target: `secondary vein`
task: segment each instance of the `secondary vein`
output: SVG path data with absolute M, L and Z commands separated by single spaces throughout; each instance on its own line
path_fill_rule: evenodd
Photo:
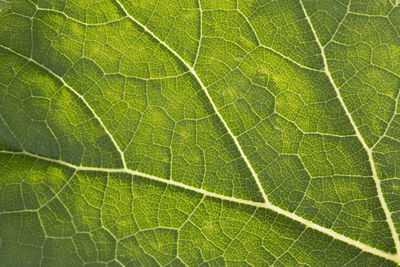
M 387 220 L 388 225 L 390 229 L 397 253 L 397 262 L 400 262 L 400 243 L 399 236 L 397 232 L 392 219 L 391 214 L 384 198 L 381 186 L 381 183 L 377 174 L 375 163 L 373 159 L 373 150 L 369 148 L 366 142 L 360 132 L 357 126 L 342 97 L 339 89 L 336 85 L 332 76 L 329 69 L 325 52 L 325 48 L 320 42 L 310 18 L 301 0 L 299 0 L 306 19 L 310 27 L 316 41 L 320 49 L 323 60 L 324 66 L 324 71 L 333 87 L 337 95 L 337 97 L 349 120 L 355 132 L 357 137 L 365 150 L 366 150 L 371 168 L 372 172 L 373 179 L 376 185 L 378 197 Z
M 223 195 L 191 186 L 172 180 L 161 178 L 156 176 L 125 168 L 116 169 L 110 168 L 79 166 L 61 160 L 48 158 L 25 151 L 18 152 L 12 151 L 0 150 L 0 153 L 6 154 L 26 156 L 49 162 L 54 163 L 74 169 L 76 171 L 88 171 L 112 173 L 126 173 L 134 176 L 138 176 L 166 184 L 178 187 L 201 194 L 205 196 L 254 207 L 269 209 L 279 214 L 289 218 L 302 224 L 309 228 L 313 229 L 341 241 L 358 248 L 362 251 L 376 255 L 400 264 L 400 259 L 397 254 L 391 254 L 368 245 L 343 235 L 331 229 L 321 226 L 272 204 L 263 202 L 256 202 Z M 36 210 L 29 210 L 30 212 L 34 212 Z M 5 213 L 15 213 L 13 212 L 2 212 Z
M 62 77 L 55 73 L 53 71 L 42 64 L 31 58 L 23 55 L 11 49 L 0 44 L 0 48 L 2 48 L 36 65 L 49 73 L 58 80 L 79 98 L 90 111 L 95 118 L 99 123 L 107 135 L 108 135 L 112 142 L 115 147 L 119 153 L 121 157 L 121 160 L 123 164 L 123 167 L 126 168 L 126 163 L 123 151 L 121 150 L 113 136 L 109 131 L 102 121 L 100 117 L 98 116 L 94 110 L 85 99 L 84 97 L 68 84 L 65 81 Z
M 230 135 L 252 174 L 263 196 L 265 203 L 251 201 L 218 194 L 194 187 L 178 182 L 172 180 L 168 180 L 151 175 L 128 169 L 125 162 L 124 153 L 119 147 L 112 135 L 103 123 L 100 118 L 82 96 L 74 89 L 65 82 L 63 78 L 59 76 L 49 69 L 36 61 L 17 52 L 7 47 L 0 45 L 0 47 L 20 56 L 33 63 L 41 67 L 57 78 L 69 89 L 82 100 L 102 126 L 121 155 L 123 164 L 123 168 L 117 169 L 80 166 L 74 165 L 70 163 L 33 154 L 25 151 L 21 152 L 0 151 L 0 153 L 19 154 L 33 157 L 66 166 L 74 169 L 77 171 L 96 171 L 112 173 L 128 173 L 132 175 L 140 176 L 160 182 L 176 186 L 202 194 L 207 196 L 251 206 L 270 209 L 278 213 L 301 223 L 308 227 L 359 248 L 363 251 L 394 261 L 400 264 L 400 258 L 399 254 L 390 254 L 340 234 L 330 229 L 320 226 L 295 214 L 282 209 L 270 203 L 266 195 L 255 171 L 248 160 L 241 147 L 236 137 L 230 129 L 215 105 L 206 87 L 202 82 L 193 67 L 189 64 L 174 50 L 158 37 L 144 25 L 129 14 L 123 5 L 117 0 L 115 0 L 128 17 L 149 34 L 173 54 L 186 66 L 202 88 L 210 102 L 214 110 Z M 323 45 L 319 41 L 315 31 L 303 5 L 301 1 L 300 2 L 306 17 L 321 51 L 325 67 L 324 71 L 332 84 L 343 107 L 360 141 L 367 152 L 371 165 L 374 180 L 377 187 L 379 200 L 380 200 L 388 221 L 389 226 L 394 238 L 397 251 L 399 251 L 400 243 L 389 211 L 384 199 L 372 156 L 372 151 L 365 142 L 351 116 L 329 71 Z
M 196 72 L 192 66 L 188 63 L 174 50 L 167 44 L 163 41 L 149 29 L 139 21 L 130 15 L 126 8 L 121 4 L 119 0 L 115 0 L 126 15 L 128 17 L 137 25 L 142 28 L 145 32 L 151 36 L 161 44 L 168 50 L 177 58 L 187 67 L 202 89 L 220 120 L 231 137 L 245 162 L 248 168 L 253 176 L 258 187 L 262 195 L 265 202 L 269 204 L 268 198 L 262 186 L 257 174 L 253 168 L 239 143 L 236 136 L 233 133 L 228 126 L 226 122 L 218 110 L 208 91 L 207 87 L 203 83 Z

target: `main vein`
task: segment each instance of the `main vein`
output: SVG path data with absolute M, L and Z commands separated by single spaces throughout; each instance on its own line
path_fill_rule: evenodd
M 356 247 L 363 251 L 382 257 L 400 264 L 400 259 L 397 255 L 391 254 L 345 236 L 333 230 L 314 223 L 295 214 L 282 209 L 268 202 L 258 202 L 222 195 L 199 188 L 194 187 L 172 180 L 161 178 L 156 176 L 125 168 L 116 169 L 110 168 L 91 167 L 75 165 L 61 160 L 48 158 L 25 151 L 18 152 L 12 151 L 0 150 L 0 154 L 4 154 L 28 156 L 34 158 L 68 167 L 73 169 L 76 171 L 90 171 L 112 173 L 126 173 L 131 175 L 138 176 L 166 184 L 178 187 L 195 192 L 196 192 L 208 197 L 217 198 L 222 200 L 259 208 L 269 209 L 279 214 L 287 217 L 304 225 L 309 228 L 313 229 L 330 236 L 335 239 Z
M 128 17 L 137 25 L 143 29 L 146 33 L 150 35 L 167 49 L 187 67 L 202 89 L 212 106 L 215 112 L 231 137 L 245 162 L 248 168 L 252 174 L 265 202 L 268 203 L 268 198 L 262 186 L 257 174 L 253 168 L 243 150 L 236 137 L 228 126 L 226 122 L 218 110 L 208 91 L 207 87 L 205 86 L 192 66 L 187 62 L 174 50 L 167 44 L 163 41 L 149 29 L 139 21 L 130 15 L 126 8 L 121 4 L 119 0 L 115 0 L 126 15 Z
M 342 97 L 339 89 L 336 85 L 334 80 L 329 70 L 329 69 L 325 52 L 325 48 L 320 42 L 310 18 L 301 0 L 299 0 L 306 19 L 310 27 L 316 41 L 320 49 L 323 60 L 324 66 L 324 71 L 333 87 L 337 95 L 337 97 L 347 116 L 360 142 L 366 151 L 368 156 L 372 172 L 373 179 L 376 185 L 378 197 L 387 220 L 388 225 L 390 229 L 395 245 L 398 257 L 397 260 L 399 263 L 400 259 L 400 241 L 389 210 L 385 200 L 382 192 L 381 183 L 378 177 L 375 165 L 373 158 L 373 151 L 367 144 L 360 132 L 356 124 L 353 119 L 352 115 L 349 111 Z
M 214 110 L 234 142 L 252 174 L 263 197 L 266 202 L 256 202 L 223 195 L 211 192 L 200 188 L 196 188 L 176 181 L 165 179 L 133 170 L 127 168 L 123 152 L 119 147 L 117 143 L 100 118 L 86 101 L 83 96 L 65 82 L 64 79 L 45 66 L 37 62 L 31 58 L 25 56 L 7 47 L 0 45 L 0 47 L 9 51 L 35 64 L 44 69 L 57 78 L 70 90 L 80 98 L 100 124 L 113 143 L 120 154 L 124 167 L 119 169 L 79 166 L 61 160 L 48 158 L 27 152 L 0 151 L 0 153 L 15 154 L 20 154 L 55 163 L 75 169 L 77 171 L 94 171 L 112 173 L 126 173 L 146 178 L 167 184 L 179 187 L 199 193 L 207 196 L 250 206 L 269 209 L 303 224 L 308 227 L 321 232 L 341 241 L 359 248 L 363 251 L 391 260 L 400 264 L 400 258 L 399 254 L 394 255 L 375 248 L 358 241 L 345 236 L 332 230 L 316 224 L 297 215 L 282 209 L 270 203 L 266 195 L 255 171 L 247 158 L 236 137 L 230 129 L 218 110 L 209 93 L 207 88 L 203 83 L 192 66 L 188 63 L 176 52 L 144 25 L 129 14 L 123 5 L 117 0 L 115 0 L 128 17 L 146 32 L 154 38 L 175 56 L 187 67 L 199 84 L 206 95 Z M 301 1 L 300 2 L 304 12 L 321 50 L 324 61 L 325 71 L 336 91 L 339 99 L 355 130 L 357 136 L 360 140 L 367 152 L 370 159 L 373 174 L 378 190 L 378 195 L 387 216 L 392 234 L 394 235 L 397 251 L 399 251 L 399 240 L 387 207 L 383 197 L 379 179 L 378 179 L 374 163 L 372 159 L 372 150 L 367 146 L 344 103 L 328 69 L 324 52 L 324 48 L 320 43 L 317 37 L 314 29 Z

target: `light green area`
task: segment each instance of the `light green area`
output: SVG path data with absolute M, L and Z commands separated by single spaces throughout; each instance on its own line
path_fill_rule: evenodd
M 177 0 L 173 1 L 77 0 L 26 0 L 0 1 L 0 266 L 78 266 L 82 265 L 177 266 L 255 266 L 270 265 L 287 266 L 396 265 L 392 261 L 359 249 L 365 245 L 386 255 L 394 254 L 400 228 L 400 7 L 392 1 L 341 1 L 315 0 L 291 1 Z M 263 207 L 264 193 L 276 211 Z M 312 223 L 330 230 L 316 231 Z M 279 209 L 289 212 L 290 216 L 281 215 Z M 298 217 L 309 221 L 304 225 Z

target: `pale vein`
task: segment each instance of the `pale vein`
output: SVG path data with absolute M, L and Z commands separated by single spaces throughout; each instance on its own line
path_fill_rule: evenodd
M 122 4 L 121 4 L 119 0 L 115 0 L 128 17 L 135 23 L 172 53 L 175 56 L 187 67 L 199 84 L 202 89 L 206 95 L 214 110 L 217 115 L 221 121 L 227 131 L 233 140 L 248 168 L 252 174 L 261 193 L 265 201 L 265 202 L 269 203 L 268 198 L 262 186 L 257 174 L 251 165 L 239 143 L 236 137 L 230 129 L 220 113 L 217 108 L 209 93 L 207 88 L 200 79 L 193 67 L 188 63 L 174 50 L 144 25 L 139 21 L 132 17 Z
M 243 151 L 236 137 L 230 129 L 215 105 L 206 87 L 202 82 L 193 67 L 188 64 L 179 54 L 158 37 L 144 25 L 129 14 L 123 5 L 117 0 L 116 1 L 129 18 L 155 39 L 179 59 L 189 70 L 202 88 L 216 113 L 235 143 L 241 155 L 255 179 L 256 182 L 264 198 L 265 203 L 251 201 L 223 195 L 207 191 L 203 189 L 197 188 L 178 182 L 172 180 L 168 180 L 151 175 L 128 169 L 125 162 L 123 151 L 120 149 L 112 135 L 105 126 L 100 118 L 81 95 L 66 83 L 62 78 L 46 67 L 32 59 L 18 53 L 7 47 L 0 45 L 0 47 L 20 56 L 33 63 L 41 67 L 57 78 L 69 89 L 80 98 L 98 121 L 108 135 L 118 151 L 121 155 L 124 167 L 119 169 L 79 166 L 59 160 L 44 157 L 27 152 L 20 152 L 0 151 L 2 153 L 26 155 L 51 162 L 60 164 L 74 169 L 78 171 L 97 171 L 111 173 L 127 173 L 183 188 L 189 190 L 211 197 L 255 207 L 269 209 L 303 224 L 310 228 L 321 232 L 341 241 L 359 248 L 363 251 L 394 261 L 400 264 L 400 259 L 399 255 L 393 255 L 360 242 L 347 237 L 332 230 L 316 224 L 297 215 L 284 210 L 279 207 L 274 205 L 269 202 L 256 173 Z M 372 156 L 372 150 L 368 148 L 364 140 L 358 130 L 347 108 L 344 103 L 328 69 L 324 52 L 324 47 L 320 44 L 310 20 L 300 0 L 304 12 L 314 34 L 317 42 L 321 49 L 325 67 L 325 71 L 336 91 L 339 99 L 355 130 L 357 136 L 367 151 L 369 156 L 374 177 L 378 190 L 378 195 L 388 219 L 390 228 L 395 238 L 396 248 L 399 248 L 399 242 L 389 211 L 383 198 L 380 182 L 377 176 Z
M 313 229 L 330 236 L 335 239 L 356 247 L 363 251 L 382 257 L 400 264 L 400 260 L 398 255 L 388 253 L 343 235 L 331 229 L 321 226 L 290 212 L 283 209 L 270 203 L 258 202 L 227 196 L 219 194 L 184 184 L 173 180 L 169 180 L 152 175 L 133 170 L 126 168 L 115 169 L 111 168 L 89 167 L 83 166 L 79 166 L 60 160 L 48 158 L 25 151 L 19 152 L 0 150 L 0 153 L 15 155 L 23 155 L 69 167 L 77 171 L 91 171 L 111 173 L 127 173 L 135 176 L 139 176 L 165 184 L 176 186 L 188 190 L 199 193 L 205 196 L 254 207 L 268 209 L 301 223 L 307 227 Z M 11 212 L 2 212 L 6 214 Z
M 36 65 L 45 70 L 49 73 L 54 77 L 58 79 L 61 83 L 77 96 L 85 105 L 91 112 L 94 117 L 99 123 L 103 129 L 109 137 L 117 150 L 119 152 L 124 168 L 126 168 L 126 164 L 124 154 L 123 152 L 118 145 L 116 141 L 112 135 L 104 124 L 101 119 L 85 99 L 85 98 L 69 85 L 65 82 L 63 78 L 55 73 L 53 71 L 42 64 L 38 62 L 31 58 L 25 56 L 11 49 L 0 44 L 0 47 L 22 58 Z
M 329 70 L 325 53 L 324 47 L 319 40 L 313 25 L 301 0 L 299 0 L 306 19 L 309 25 L 317 43 L 320 49 L 323 60 L 324 66 L 324 71 L 333 87 L 342 106 L 360 142 L 366 151 L 368 155 L 369 160 L 372 172 L 373 179 L 376 185 L 378 197 L 386 217 L 388 225 L 390 229 L 395 245 L 397 253 L 396 258 L 396 262 L 400 263 L 400 243 L 398 235 L 391 216 L 391 212 L 390 212 L 383 195 L 380 181 L 378 177 L 375 165 L 373 158 L 373 149 L 369 148 L 360 132 L 349 111 L 341 95 L 339 88 L 337 87 Z

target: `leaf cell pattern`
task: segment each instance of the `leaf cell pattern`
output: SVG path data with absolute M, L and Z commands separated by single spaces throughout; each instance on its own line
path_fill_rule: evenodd
M 187 266 L 210 265 L 220 266 L 305 265 L 313 266 L 372 265 L 395 266 L 400 263 L 400 116 L 398 110 L 400 89 L 400 7 L 397 1 L 323 0 L 277 1 L 237 0 L 212 1 L 206 0 L 134 0 L 16 0 L 0 2 L 0 265 L 66 266 L 95 265 L 124 266 Z

